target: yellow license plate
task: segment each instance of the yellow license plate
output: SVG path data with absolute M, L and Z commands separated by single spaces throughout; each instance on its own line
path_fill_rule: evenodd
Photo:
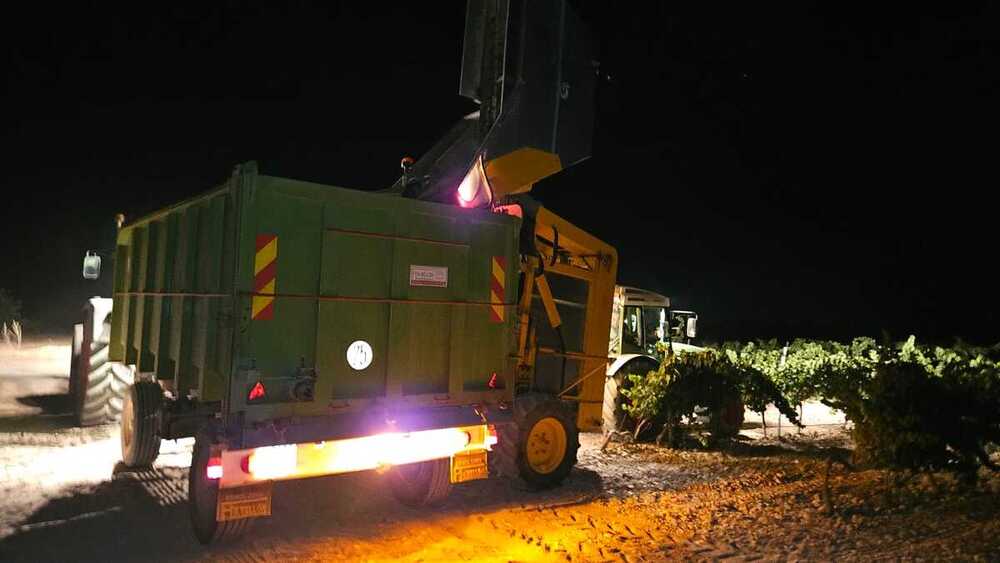
M 487 454 L 486 450 L 478 450 L 476 451 L 454 455 L 451 462 L 451 466 L 450 479 L 452 483 L 459 483 L 474 480 L 488 478 Z
M 271 508 L 272 488 L 270 482 L 261 484 L 220 490 L 218 501 L 216 518 L 218 522 L 271 515 Z

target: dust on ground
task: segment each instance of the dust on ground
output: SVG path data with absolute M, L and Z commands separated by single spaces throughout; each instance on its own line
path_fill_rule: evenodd
M 317 561 L 340 560 L 482 561 L 839 560 L 1000 560 L 1000 479 L 988 474 L 974 487 L 963 486 L 945 475 L 919 476 L 897 487 L 884 471 L 849 471 L 836 463 L 831 467 L 829 504 L 823 492 L 827 458 L 840 456 L 851 446 L 842 424 L 822 420 L 801 432 L 785 427 L 780 438 L 773 423 L 766 430 L 749 418 L 741 439 L 722 451 L 675 451 L 650 445 L 613 443 L 602 453 L 600 435 L 583 434 L 578 465 L 562 488 L 534 493 L 508 481 L 488 480 L 459 485 L 441 508 L 414 510 L 396 504 L 377 473 L 318 478 L 276 484 L 272 518 L 258 520 L 249 535 L 232 544 L 205 548 L 195 542 L 187 520 L 186 486 L 191 440 L 167 441 L 154 468 L 132 472 L 119 464 L 117 427 L 72 428 L 65 399 L 66 373 L 50 348 L 33 369 L 22 350 L 16 376 L 0 352 L 0 541 L 0 561 L 97 561 L 120 560 L 193 561 Z

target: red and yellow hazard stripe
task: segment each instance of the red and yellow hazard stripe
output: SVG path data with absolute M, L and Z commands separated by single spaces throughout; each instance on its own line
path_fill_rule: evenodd
M 273 318 L 276 286 L 276 274 L 278 250 L 278 240 L 276 234 L 258 234 L 256 238 L 256 251 L 254 263 L 254 295 L 252 299 L 252 320 L 269 320 Z
M 490 299 L 490 318 L 492 322 L 503 322 L 505 318 L 505 305 L 506 259 L 501 256 L 493 256 L 491 262 L 491 276 Z

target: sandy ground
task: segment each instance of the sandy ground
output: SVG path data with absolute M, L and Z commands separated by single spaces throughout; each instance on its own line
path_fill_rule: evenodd
M 602 454 L 599 435 L 583 435 L 579 464 L 565 485 L 537 494 L 500 479 L 461 484 L 442 507 L 429 510 L 405 509 L 392 500 L 379 475 L 365 473 L 276 484 L 273 517 L 259 520 L 249 535 L 233 544 L 203 548 L 193 539 L 187 519 L 186 480 L 191 440 L 165 442 L 155 468 L 134 472 L 120 467 L 117 429 L 111 426 L 84 430 L 71 428 L 65 399 L 68 346 L 52 343 L 0 354 L 0 561 L 337 561 L 341 560 L 476 561 L 843 560 L 1000 560 L 1000 479 L 989 477 L 973 488 L 963 488 L 945 476 L 915 478 L 902 487 L 890 487 L 885 472 L 833 470 L 829 514 L 823 495 L 825 460 L 850 446 L 838 415 L 819 405 L 808 405 L 802 434 L 786 426 L 779 440 L 774 416 L 764 438 L 758 419 L 750 417 L 742 440 L 723 451 L 674 451 L 647 445 L 613 444 Z

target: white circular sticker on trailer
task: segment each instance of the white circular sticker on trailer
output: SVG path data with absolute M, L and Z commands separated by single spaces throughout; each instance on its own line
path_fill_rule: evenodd
M 348 363 L 353 369 L 358 371 L 366 369 L 371 364 L 373 357 L 373 352 L 371 347 L 366 341 L 358 340 L 353 342 L 348 346 L 346 356 Z

